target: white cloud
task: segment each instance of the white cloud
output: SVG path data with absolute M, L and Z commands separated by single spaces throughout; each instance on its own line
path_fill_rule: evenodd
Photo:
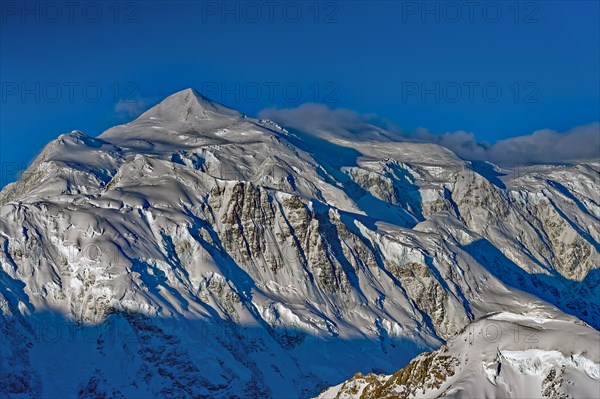
M 149 98 L 136 98 L 138 99 L 119 100 L 115 105 L 114 110 L 120 118 L 126 119 L 130 118 L 134 118 L 138 116 L 144 112 L 152 105 L 156 102 L 155 99 Z
M 405 132 L 383 119 L 371 114 L 363 115 L 344 109 L 331 109 L 324 105 L 312 103 L 289 109 L 267 109 L 260 112 L 261 117 L 273 120 L 281 125 L 315 135 L 332 134 L 344 137 L 352 136 L 358 139 L 371 138 L 374 134 L 394 140 L 414 141 L 439 144 L 451 150 L 464 159 L 473 160 L 485 160 L 500 164 L 519 163 L 556 163 L 577 160 L 600 159 L 600 122 L 573 128 L 563 133 L 548 129 L 539 130 L 527 135 L 508 138 L 492 144 L 478 140 L 474 133 L 460 130 L 441 134 L 434 134 L 424 128 L 420 128 L 413 132 Z
M 310 134 L 319 135 L 330 133 L 339 136 L 353 135 L 360 139 L 363 134 L 374 131 L 381 131 L 376 116 L 371 114 L 364 115 L 345 109 L 332 109 L 322 104 L 308 103 L 295 108 L 285 109 L 268 109 L 262 110 L 259 114 L 260 117 L 273 120 L 281 124 Z

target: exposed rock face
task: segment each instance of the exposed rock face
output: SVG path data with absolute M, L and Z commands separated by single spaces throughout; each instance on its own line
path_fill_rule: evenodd
M 442 147 L 409 143 L 331 143 L 324 150 L 270 122 L 251 119 L 188 90 L 175 94 L 128 125 L 114 127 L 95 139 L 74 131 L 49 144 L 19 181 L 0 191 L 0 307 L 2 314 L 2 348 L 2 394 L 128 397 L 309 397 L 359 371 L 391 373 L 419 353 L 438 347 L 474 320 L 505 309 L 524 313 L 539 312 L 557 318 L 568 312 L 598 328 L 600 305 L 588 298 L 598 298 L 599 235 L 598 165 L 532 167 L 521 176 L 500 179 L 499 173 L 462 160 Z M 56 349 L 37 325 L 57 324 L 68 332 L 56 339 L 67 347 L 76 331 L 94 338 L 77 340 L 56 367 L 40 373 L 34 364 L 43 365 Z M 128 340 L 106 338 L 109 327 L 126 333 Z M 341 164 L 330 153 L 356 154 L 353 159 Z M 114 361 L 130 365 L 128 372 L 115 373 Z M 62 368 L 71 372 L 68 382 L 53 370 Z M 434 362 L 423 369 L 436 374 Z M 555 376 L 547 384 L 551 392 Z
M 440 336 L 448 338 L 457 333 L 456 329 L 470 320 L 464 312 L 462 323 L 456 323 L 455 320 L 448 317 L 447 312 L 461 308 L 461 304 L 446 291 L 440 283 L 425 265 L 417 263 L 408 263 L 400 266 L 395 265 L 390 268 L 392 275 L 397 278 L 405 289 L 409 297 L 416 305 L 423 314 L 428 316 L 431 320 L 433 325 Z
M 365 375 L 358 373 L 350 380 L 344 382 L 335 398 L 349 398 L 358 397 L 368 399 L 404 399 L 414 397 L 421 393 L 438 389 L 448 378 L 454 376 L 455 368 L 458 364 L 458 359 L 447 355 L 442 355 L 435 352 L 431 352 L 412 361 L 404 368 L 389 377 L 370 374 Z

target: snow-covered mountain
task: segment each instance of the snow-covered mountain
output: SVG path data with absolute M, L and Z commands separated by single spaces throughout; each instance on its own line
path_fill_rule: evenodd
M 464 161 L 442 146 L 397 141 L 392 134 L 374 126 L 354 137 L 325 131 L 319 135 L 287 130 L 270 121 L 250 118 L 187 89 L 169 97 L 129 124 L 113 127 L 94 139 L 78 131 L 60 136 L 42 151 L 18 182 L 7 186 L 0 194 L 0 305 L 2 325 L 0 391 L 8 397 L 247 397 L 266 398 L 310 397 L 359 373 L 391 374 L 408 363 L 415 355 L 441 347 L 469 354 L 480 347 L 459 347 L 451 341 L 495 315 L 513 314 L 510 324 L 554 320 L 541 345 L 502 346 L 498 351 L 522 351 L 530 357 L 562 354 L 570 370 L 596 370 L 599 355 L 588 347 L 600 343 L 597 330 L 600 323 L 600 200 L 599 163 L 529 166 L 515 173 L 488 163 Z M 501 384 L 529 384 L 519 374 L 489 378 L 458 357 L 459 371 L 443 387 L 459 390 L 474 384 L 484 392 L 504 392 Z M 575 379 L 570 371 L 560 378 L 587 386 L 575 392 L 598 389 L 598 373 Z M 568 340 L 573 331 L 583 338 L 564 346 L 558 336 Z M 495 361 L 486 351 L 481 361 Z M 571 365 L 576 357 L 586 366 Z

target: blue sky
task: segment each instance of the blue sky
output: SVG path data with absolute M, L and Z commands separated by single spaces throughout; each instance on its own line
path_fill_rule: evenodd
M 358 2 L 308 1 L 235 2 L 205 1 L 84 2 L 74 7 L 73 2 L 29 2 L 27 6 L 17 2 L 2 1 L 0 11 L 0 79 L 2 83 L 0 121 L 0 187 L 15 179 L 16 174 L 51 140 L 76 128 L 94 136 L 113 125 L 130 120 L 139 111 L 176 91 L 192 86 L 219 101 L 254 116 L 264 108 L 292 108 L 306 102 L 320 102 L 332 108 L 347 108 L 360 114 L 375 113 L 409 132 L 421 126 L 436 134 L 458 130 L 473 132 L 480 141 L 492 142 L 546 128 L 561 131 L 600 120 L 599 1 L 475 1 L 471 2 L 405 1 Z

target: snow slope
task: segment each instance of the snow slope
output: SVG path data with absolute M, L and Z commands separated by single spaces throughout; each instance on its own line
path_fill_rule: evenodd
M 20 179 L 0 192 L 0 304 L 2 324 L 0 392 L 11 397 L 256 397 L 310 397 L 358 372 L 392 373 L 421 352 L 437 348 L 474 321 L 505 310 L 520 315 L 562 320 L 568 313 L 598 329 L 600 314 L 598 275 L 599 204 L 598 164 L 537 166 L 511 174 L 492 165 L 465 161 L 441 146 L 391 141 L 380 129 L 353 142 L 350 137 L 326 132 L 319 136 L 289 131 L 270 121 L 252 119 L 188 89 L 174 94 L 127 125 L 113 127 L 94 139 L 77 130 L 48 144 Z

